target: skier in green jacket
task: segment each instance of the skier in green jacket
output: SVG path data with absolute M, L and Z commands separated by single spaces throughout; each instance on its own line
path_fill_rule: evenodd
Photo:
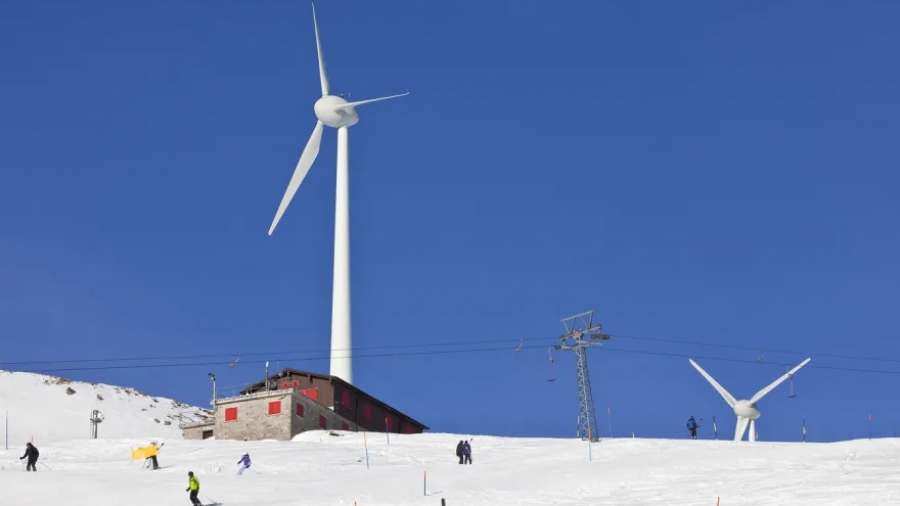
M 190 500 L 194 506 L 202 506 L 202 502 L 198 499 L 199 487 L 200 487 L 199 480 L 192 471 L 188 471 L 189 481 L 189 485 L 186 491 L 190 491 Z

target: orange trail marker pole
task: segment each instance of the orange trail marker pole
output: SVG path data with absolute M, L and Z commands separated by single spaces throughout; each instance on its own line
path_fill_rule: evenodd
M 363 432 L 364 436 L 365 454 L 367 470 L 369 467 L 369 458 L 368 454 L 367 443 L 366 432 Z
M 427 472 L 423 470 L 423 495 L 427 496 Z
M 717 501 L 716 506 L 719 506 L 720 502 L 720 497 L 717 497 Z

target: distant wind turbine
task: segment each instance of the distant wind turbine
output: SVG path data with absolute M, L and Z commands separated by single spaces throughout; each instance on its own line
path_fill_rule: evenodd
M 267 234 L 271 235 L 317 156 L 324 125 L 337 129 L 337 164 L 335 216 L 333 291 L 330 374 L 352 384 L 349 240 L 349 190 L 348 177 L 349 161 L 348 128 L 360 121 L 355 108 L 361 105 L 404 96 L 408 93 L 348 103 L 342 96 L 330 95 L 314 5 L 313 13 L 322 96 L 314 103 L 314 111 L 318 121 L 303 151 L 269 230 Z
M 714 379 L 696 363 L 691 358 L 689 361 L 719 393 L 732 408 L 737 418 L 734 440 L 741 441 L 749 423 L 748 441 L 756 442 L 756 421 L 761 414 L 756 404 L 766 395 L 808 363 L 812 358 L 808 358 L 800 364 L 755 394 L 748 400 L 737 400 Z

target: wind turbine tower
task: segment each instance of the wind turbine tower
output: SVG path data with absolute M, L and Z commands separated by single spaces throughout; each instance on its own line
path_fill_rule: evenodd
M 812 359 L 808 358 L 800 364 L 755 394 L 748 400 L 737 400 L 714 379 L 696 363 L 691 358 L 688 362 L 713 386 L 733 410 L 737 420 L 734 441 L 741 441 L 749 425 L 748 441 L 756 442 L 756 421 L 761 415 L 760 411 L 756 405 L 761 399 L 784 381 L 791 377 Z
M 356 108 L 361 105 L 404 96 L 408 93 L 354 102 L 349 102 L 341 96 L 331 95 L 325 66 L 317 21 L 313 4 L 313 15 L 321 89 L 322 94 L 313 107 L 317 122 L 300 158 L 268 232 L 271 235 L 317 156 L 324 126 L 337 129 L 337 165 L 335 211 L 334 256 L 330 374 L 352 384 L 351 321 L 350 286 L 349 225 L 349 152 L 348 129 L 359 121 Z

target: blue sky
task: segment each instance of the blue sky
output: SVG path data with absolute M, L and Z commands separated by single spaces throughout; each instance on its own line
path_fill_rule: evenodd
M 561 318 L 594 308 L 612 341 L 590 354 L 595 403 L 606 436 L 609 406 L 614 435 L 684 437 L 687 415 L 719 421 L 720 436 L 731 437 L 734 419 L 725 403 L 686 361 L 692 356 L 738 397 L 747 397 L 811 353 L 814 361 L 796 377 L 796 399 L 784 385 L 761 402 L 760 438 L 798 440 L 804 416 L 813 441 L 865 437 L 870 411 L 876 436 L 900 431 L 900 411 L 894 396 L 900 377 L 900 263 L 898 154 L 900 7 L 896 2 L 548 2 L 525 1 L 451 2 L 322 0 L 317 9 L 332 90 L 360 99 L 411 91 L 408 97 L 360 109 L 361 122 L 350 130 L 351 246 L 355 383 L 439 431 L 572 437 L 578 412 L 573 357 L 556 352 L 555 382 L 548 382 L 548 348 L 563 331 Z M 263 362 L 326 371 L 330 325 L 336 133 L 326 129 L 319 157 L 272 238 L 265 234 L 315 120 L 311 106 L 320 95 L 310 3 L 233 1 L 83 2 L 6 0 L 0 10 L 0 362 L 12 369 L 97 368 L 58 372 L 71 378 L 120 384 L 198 404 L 209 401 L 208 371 L 217 373 L 222 389 L 262 378 Z M 239 365 L 111 369 L 107 366 L 231 361 L 224 359 L 22 364 L 37 361 L 241 354 Z

